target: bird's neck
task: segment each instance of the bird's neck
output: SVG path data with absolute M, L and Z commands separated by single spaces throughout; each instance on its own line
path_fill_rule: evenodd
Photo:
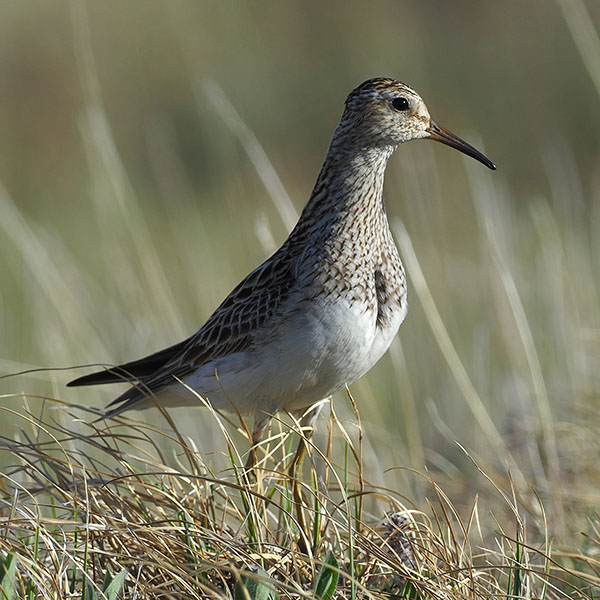
M 394 147 L 368 147 L 358 148 L 334 138 L 327 153 L 310 199 L 305 208 L 298 224 L 302 229 L 318 230 L 324 237 L 339 235 L 340 230 L 349 227 L 353 230 L 376 227 L 384 216 L 383 197 L 383 188 L 385 169 Z

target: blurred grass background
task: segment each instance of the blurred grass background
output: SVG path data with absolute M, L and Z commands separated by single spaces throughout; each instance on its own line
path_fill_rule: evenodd
M 0 370 L 5 374 L 38 367 L 63 367 L 91 362 L 119 363 L 156 350 L 194 332 L 233 286 L 283 241 L 289 229 L 239 140 L 205 92 L 207 80 L 219 86 L 264 148 L 298 212 L 307 199 L 348 91 L 371 76 L 392 76 L 408 82 L 421 93 L 435 119 L 486 152 L 499 166 L 495 174 L 443 146 L 420 142 L 402 146 L 391 161 L 386 182 L 386 205 L 410 273 L 410 312 L 389 354 L 351 389 L 363 416 L 367 477 L 418 499 L 419 491 L 406 473 L 384 471 L 400 465 L 439 474 L 459 507 L 486 490 L 456 440 L 497 474 L 510 467 L 519 492 L 533 485 L 558 516 L 553 528 L 576 531 L 599 502 L 600 270 L 600 4 L 591 1 L 457 2 L 412 1 L 244 2 L 139 1 L 90 3 L 2 2 L 0 16 Z M 38 373 L 0 380 L 5 403 L 20 411 L 23 392 L 33 413 L 40 410 L 42 395 L 100 407 L 117 394 L 114 388 L 66 391 L 64 384 L 82 371 Z M 172 411 L 178 425 L 206 451 L 225 447 L 201 411 Z M 346 397 L 338 395 L 338 410 L 352 418 Z M 16 422 L 5 421 L 0 432 L 12 437 Z M 157 422 L 160 414 L 151 410 L 142 417 Z

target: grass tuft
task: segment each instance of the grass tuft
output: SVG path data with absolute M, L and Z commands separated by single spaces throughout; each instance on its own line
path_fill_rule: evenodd
M 101 423 L 86 422 L 66 405 L 61 410 L 72 418 L 73 426 L 61 425 L 47 405 L 41 415 L 16 410 L 24 425 L 13 438 L 0 441 L 13 460 L 2 475 L 2 521 L 0 582 L 4 598 L 118 598 L 249 598 L 253 600 L 283 598 L 545 598 L 595 598 L 599 584 L 600 524 L 597 515 L 590 520 L 592 533 L 585 536 L 586 550 L 550 549 L 545 529 L 526 525 L 514 491 L 496 488 L 506 510 L 502 517 L 492 513 L 483 524 L 478 499 L 466 514 L 452 504 L 440 486 L 427 474 L 418 474 L 428 491 L 427 509 L 418 510 L 398 494 L 366 481 L 360 460 L 360 435 L 351 435 L 332 409 L 325 449 L 309 443 L 309 460 L 301 480 L 295 482 L 304 492 L 303 507 L 294 502 L 287 467 L 291 457 L 291 434 L 299 434 L 298 423 L 277 420 L 259 450 L 262 464 L 255 480 L 245 474 L 242 464 L 245 452 L 230 440 L 229 463 L 215 474 L 209 457 L 198 452 L 174 427 L 166 431 L 124 418 Z M 485 479 L 496 485 L 493 478 L 476 465 Z

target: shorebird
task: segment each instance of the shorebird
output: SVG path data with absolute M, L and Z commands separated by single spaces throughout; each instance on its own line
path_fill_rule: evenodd
M 313 191 L 296 225 L 280 248 L 238 284 L 199 330 L 189 338 L 149 356 L 76 379 L 67 385 L 75 386 L 127 382 L 133 385 L 107 406 L 106 419 L 130 409 L 150 408 L 156 403 L 166 407 L 200 404 L 192 389 L 218 409 L 236 409 L 239 413 L 254 416 L 249 466 L 256 464 L 256 448 L 272 416 L 281 409 L 299 417 L 303 430 L 312 431 L 319 411 L 309 408 L 366 373 L 387 350 L 407 312 L 406 281 L 403 266 L 391 234 L 383 201 L 383 183 L 387 162 L 399 144 L 416 139 L 431 139 L 453 147 L 495 170 L 495 165 L 482 153 L 434 121 L 419 94 L 407 85 L 390 78 L 371 78 L 348 94 L 341 120 L 334 133 Z M 300 461 L 304 446 L 302 440 L 292 466 Z

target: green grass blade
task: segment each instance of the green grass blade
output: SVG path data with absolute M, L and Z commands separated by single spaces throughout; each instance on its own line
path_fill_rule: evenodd
M 104 594 L 108 600 L 116 600 L 122 588 L 128 573 L 125 569 L 120 572 L 113 578 L 107 570 L 104 582 L 103 589 Z
M 316 580 L 314 590 L 315 597 L 321 600 L 329 600 L 333 598 L 333 595 L 337 586 L 339 575 L 339 568 L 338 563 L 333 553 L 330 551 L 325 558 Z
M 81 595 L 82 600 L 100 600 L 94 588 L 90 582 L 86 582 L 82 589 L 82 597 Z
M 17 558 L 12 554 L 8 554 L 5 558 L 1 558 L 0 569 L 0 600 L 13 600 L 17 598 L 16 591 L 16 586 L 15 582 L 16 578 L 16 570 Z
M 254 576 L 242 576 L 236 584 L 234 592 L 234 600 L 279 600 L 279 596 L 270 580 L 269 575 L 260 568 Z

